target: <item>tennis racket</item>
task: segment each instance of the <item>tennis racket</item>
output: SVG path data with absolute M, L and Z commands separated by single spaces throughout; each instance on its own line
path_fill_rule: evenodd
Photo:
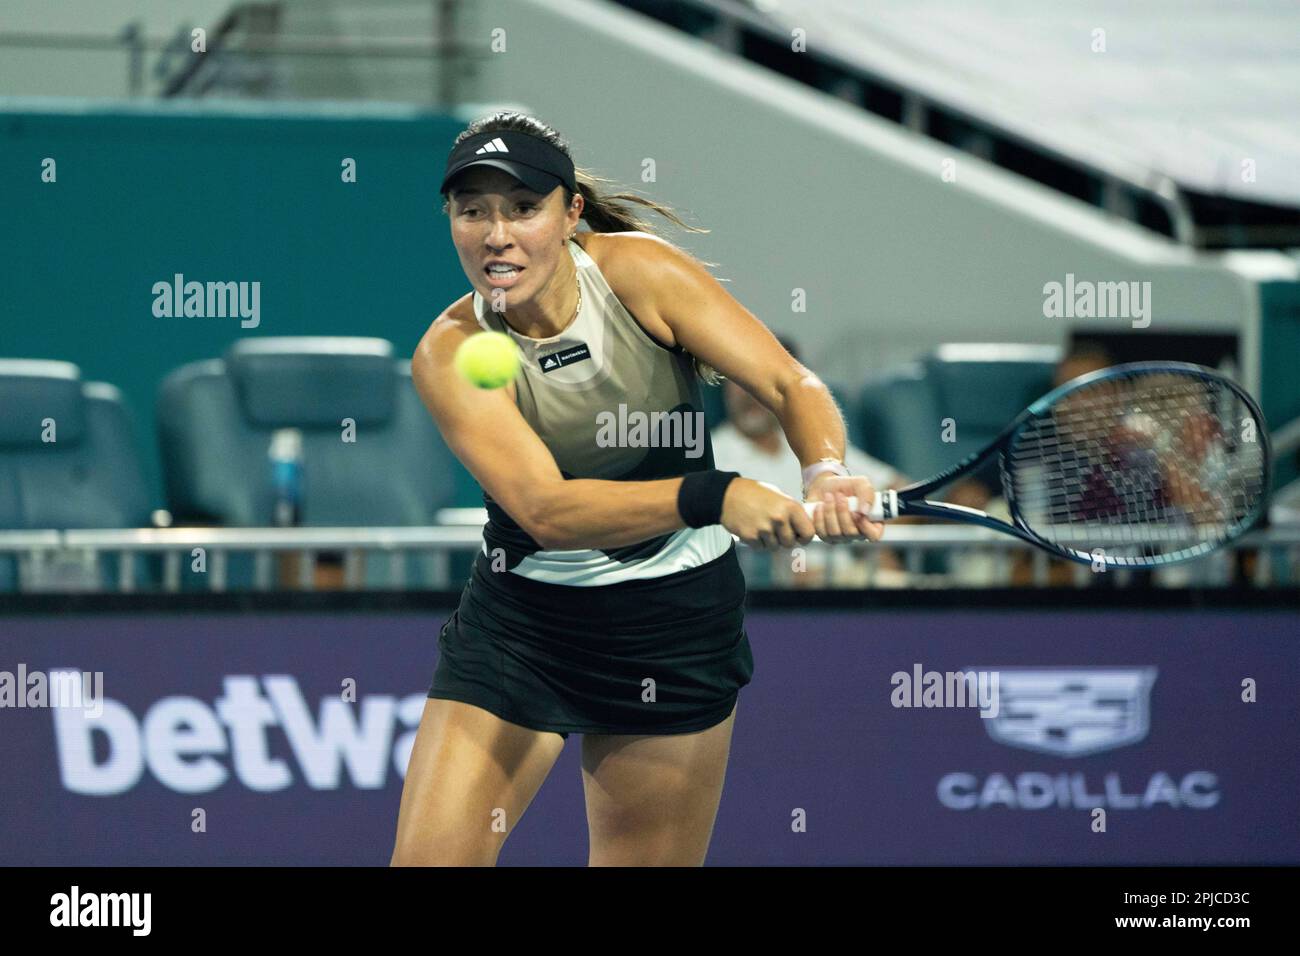
M 975 524 L 1015 536 L 1065 558 L 1087 564 L 1131 568 L 1159 567 L 1205 555 L 1249 530 L 1265 510 L 1270 480 L 1270 452 L 1264 420 L 1257 403 L 1239 386 L 1211 370 L 1187 363 L 1146 362 L 1119 365 L 1081 376 L 1048 393 L 1023 411 L 991 445 L 929 479 L 898 490 L 877 493 L 866 513 L 875 522 L 911 515 Z M 983 467 L 995 458 L 1000 466 L 1001 488 L 1012 519 L 1009 523 L 972 508 L 928 500 L 935 491 Z M 850 510 L 860 510 L 857 498 L 849 498 Z M 807 502 L 809 515 L 818 503 Z

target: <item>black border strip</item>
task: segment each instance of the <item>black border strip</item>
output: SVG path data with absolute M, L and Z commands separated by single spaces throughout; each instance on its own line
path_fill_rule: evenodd
M 998 589 L 842 589 L 819 591 L 789 590 L 749 590 L 746 601 L 746 610 L 898 610 L 909 611 L 956 610 L 971 611 L 994 610 L 1220 610 L 1225 611 L 1280 610 L 1300 611 L 1300 590 L 1279 588 L 1173 589 L 1116 588 L 1002 588 Z M 459 604 L 461 590 L 227 592 L 34 594 L 0 594 L 0 615 L 52 616 L 74 614 L 235 612 L 405 612 L 450 611 Z

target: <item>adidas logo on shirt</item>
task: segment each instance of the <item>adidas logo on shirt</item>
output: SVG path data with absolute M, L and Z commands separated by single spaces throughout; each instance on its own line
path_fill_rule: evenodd
M 591 360 L 592 356 L 587 343 L 580 343 L 549 354 L 541 358 L 539 363 L 541 370 L 544 374 L 574 363 L 586 360 Z
M 499 138 L 495 138 L 476 150 L 476 154 L 492 153 L 497 152 L 509 152 L 505 143 Z

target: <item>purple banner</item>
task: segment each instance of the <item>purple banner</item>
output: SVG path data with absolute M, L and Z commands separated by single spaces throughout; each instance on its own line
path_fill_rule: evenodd
M 1296 613 L 1284 611 L 887 611 L 751 611 L 746 621 L 756 661 L 754 682 L 741 692 L 726 783 L 709 857 L 710 864 L 1173 864 L 1300 863 L 1300 659 Z M 436 659 L 436 636 L 446 613 L 131 614 L 0 618 L 0 860 L 8 864 L 386 864 L 391 852 L 403 774 Z M 582 737 L 575 734 L 501 854 L 501 864 L 585 865 L 587 841 L 579 760 Z

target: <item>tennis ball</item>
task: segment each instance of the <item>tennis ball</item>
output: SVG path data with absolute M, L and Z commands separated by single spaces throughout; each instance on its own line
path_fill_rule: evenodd
M 454 359 L 455 367 L 466 379 L 479 388 L 492 389 L 503 387 L 515 378 L 519 368 L 518 350 L 513 340 L 503 332 L 485 331 L 470 336 L 458 347 Z

